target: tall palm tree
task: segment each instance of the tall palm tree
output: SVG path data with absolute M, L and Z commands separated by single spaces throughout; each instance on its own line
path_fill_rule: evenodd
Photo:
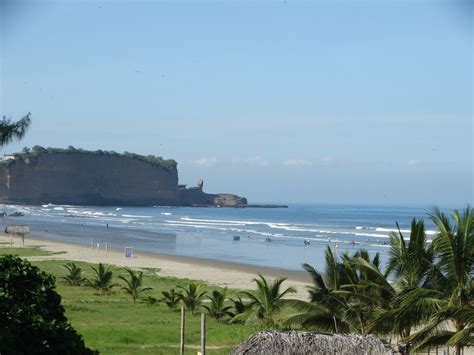
M 461 212 L 454 210 L 451 219 L 435 207 L 430 216 L 439 231 L 433 241 L 433 247 L 437 257 L 436 265 L 443 277 L 441 285 L 435 294 L 424 296 L 437 305 L 437 310 L 430 319 L 429 323 L 420 330 L 408 338 L 418 349 L 434 345 L 444 344 L 455 346 L 456 354 L 460 354 L 463 347 L 474 345 L 474 283 L 473 279 L 474 271 L 474 211 L 469 205 Z M 409 303 L 415 302 L 420 295 L 416 293 L 405 302 Z
M 102 263 L 99 263 L 97 268 L 93 267 L 92 268 L 95 274 L 95 278 L 88 282 L 90 286 L 98 290 L 100 290 L 101 294 L 110 292 L 113 287 L 117 286 L 117 284 L 112 282 L 113 273 L 110 269 L 105 267 Z
M 275 326 L 276 324 L 274 317 L 288 301 L 284 297 L 289 294 L 297 292 L 293 287 L 288 287 L 282 291 L 282 285 L 286 278 L 278 278 L 270 283 L 260 273 L 257 278 L 253 280 L 256 282 L 257 288 L 255 292 L 244 291 L 240 292 L 241 295 L 249 299 L 250 299 L 249 310 L 243 313 L 236 315 L 232 320 L 232 322 L 251 322 L 257 320 L 268 326 Z
M 376 311 L 372 320 L 371 331 L 378 333 L 393 334 L 402 339 L 410 336 L 412 328 L 428 320 L 431 315 L 437 310 L 438 305 L 431 297 L 438 292 L 432 287 L 438 285 L 442 279 L 442 275 L 434 264 L 434 249 L 432 244 L 427 241 L 423 219 L 418 220 L 414 218 L 411 223 L 410 235 L 407 239 L 401 231 L 397 222 L 398 233 L 390 233 L 389 240 L 390 248 L 388 261 L 385 272 L 386 277 L 394 277 L 393 291 L 385 304 Z M 422 294 L 426 297 L 419 297 L 415 303 L 411 304 L 405 300 L 414 299 L 414 294 L 418 295 Z M 405 344 L 404 351 L 409 352 L 409 344 Z
M 4 115 L 0 121 L 0 146 L 3 146 L 13 141 L 13 139 L 21 139 L 25 134 L 27 130 L 31 123 L 31 113 L 29 113 L 19 120 L 15 122 L 10 119 L 8 119 Z
M 122 289 L 132 296 L 133 302 L 136 303 L 136 299 L 140 296 L 140 294 L 146 291 L 154 289 L 151 287 L 143 287 L 143 271 L 138 272 L 138 273 L 130 269 L 126 269 L 130 277 L 130 280 L 121 275 L 118 278 L 124 281 L 126 285 Z
M 210 296 L 206 296 L 210 302 L 208 306 L 204 304 L 201 306 L 208 311 L 209 315 L 219 321 L 221 319 L 227 316 L 233 317 L 231 310 L 233 306 L 225 306 L 225 302 L 227 298 L 227 294 L 228 288 L 224 288 L 221 290 L 213 290 Z
M 346 302 L 343 296 L 337 293 L 340 289 L 340 283 L 344 281 L 345 276 L 342 270 L 342 265 L 338 262 L 336 257 L 329 246 L 328 246 L 325 252 L 325 261 L 326 263 L 324 276 L 312 266 L 306 263 L 302 266 L 309 274 L 314 284 L 307 287 L 309 295 L 309 302 L 301 300 L 292 300 L 291 304 L 298 312 L 285 319 L 283 324 L 290 325 L 299 325 L 305 327 L 315 328 L 321 331 L 338 332 L 346 332 L 350 330 L 350 325 L 344 320 L 344 310 L 346 307 Z
M 367 251 L 361 250 L 351 256 L 346 253 L 338 259 L 329 246 L 325 252 L 326 267 L 324 276 L 309 264 L 303 264 L 303 268 L 309 273 L 313 281 L 313 285 L 308 287 L 309 297 L 309 302 L 294 299 L 290 304 L 299 312 L 286 318 L 283 324 L 290 325 L 297 325 L 322 331 L 336 332 L 351 332 L 364 333 L 368 332 L 371 319 L 376 309 L 386 302 L 385 300 L 393 293 L 393 289 L 380 270 L 380 257 L 377 253 L 372 259 Z
M 81 268 L 76 266 L 75 263 L 71 262 L 66 264 L 65 263 L 64 267 L 68 272 L 68 274 L 61 278 L 68 284 L 74 286 L 78 286 L 82 284 L 87 281 L 82 275 L 82 270 Z
M 194 315 L 196 312 L 202 304 L 202 302 L 207 293 L 206 291 L 201 291 L 203 285 L 199 283 L 190 283 L 186 286 L 188 287 L 178 286 L 183 292 L 179 296 L 181 302 L 185 305 L 186 309 L 190 310 Z

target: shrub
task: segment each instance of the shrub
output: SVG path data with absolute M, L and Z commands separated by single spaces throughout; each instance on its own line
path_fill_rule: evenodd
M 68 322 L 64 314 L 64 309 L 61 303 L 61 298 L 55 290 L 55 280 L 52 276 L 40 271 L 37 267 L 32 266 L 29 262 L 16 256 L 8 255 L 0 257 L 0 354 L 97 354 L 85 346 L 84 342 Z

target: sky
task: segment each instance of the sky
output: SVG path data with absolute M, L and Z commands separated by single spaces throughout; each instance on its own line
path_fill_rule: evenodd
M 202 177 L 207 192 L 231 192 L 247 197 L 250 202 L 437 205 L 459 207 L 473 202 L 473 2 L 463 0 L 443 1 L 249 1 L 24 1 L 0 0 L 1 61 L 0 84 L 0 115 L 17 119 L 31 111 L 33 123 L 24 139 L 3 148 L 1 154 L 19 151 L 25 146 L 66 147 L 123 151 L 162 156 L 177 160 L 180 183 L 193 185 Z

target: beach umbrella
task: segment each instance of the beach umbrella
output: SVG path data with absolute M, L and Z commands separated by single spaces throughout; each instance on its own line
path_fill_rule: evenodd
M 22 237 L 22 244 L 24 245 L 24 235 L 30 233 L 30 229 L 28 226 L 20 225 L 7 225 L 5 229 L 5 233 L 12 235 L 17 235 Z

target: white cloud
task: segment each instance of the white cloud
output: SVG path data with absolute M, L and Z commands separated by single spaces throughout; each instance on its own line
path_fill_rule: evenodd
M 311 166 L 312 164 L 313 163 L 309 161 L 304 159 L 290 159 L 282 161 L 282 164 L 285 166 L 297 166 L 301 167 L 306 166 Z
M 255 157 L 250 157 L 234 159 L 233 163 L 237 165 L 254 166 L 268 166 L 269 162 L 265 159 L 259 156 L 253 156 Z
M 418 161 L 416 160 L 412 160 L 414 159 L 410 160 L 406 163 L 410 166 L 414 166 L 418 164 Z
M 210 167 L 216 164 L 217 163 L 217 159 L 214 157 L 201 157 L 203 158 L 196 159 L 191 161 L 191 164 L 197 166 Z

